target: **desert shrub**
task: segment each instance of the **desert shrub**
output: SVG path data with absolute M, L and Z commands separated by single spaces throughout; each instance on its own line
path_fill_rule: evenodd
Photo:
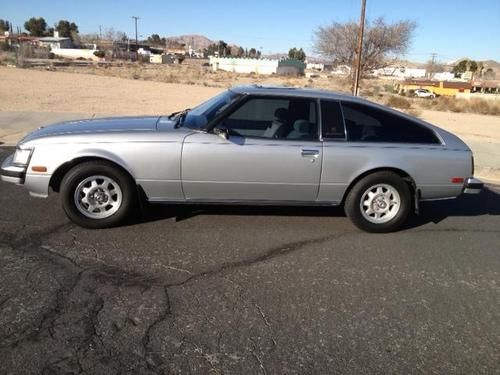
M 496 100 L 491 100 L 480 98 L 465 99 L 447 96 L 443 96 L 432 100 L 422 100 L 417 102 L 420 108 L 442 111 L 447 111 L 459 113 L 462 112 L 489 115 L 500 115 L 500 102 Z
M 411 108 L 411 102 L 408 100 L 402 97 L 398 96 L 391 96 L 387 99 L 385 104 L 391 107 L 393 107 L 406 110 Z
M 179 79 L 175 74 L 171 73 L 170 73 L 165 77 L 164 81 L 168 83 L 179 83 Z
M 103 58 L 105 57 L 105 52 L 101 50 L 96 50 L 98 51 L 94 51 L 93 53 L 96 57 Z
M 391 84 L 384 84 L 383 86 L 383 90 L 386 92 L 391 93 L 395 93 L 395 90 L 393 85 Z
M 9 51 L 11 50 L 11 46 L 7 43 L 2 42 L 1 44 L 0 42 L 0 50 L 3 51 Z
M 470 99 L 465 105 L 466 107 L 468 112 L 483 114 L 490 114 L 490 104 L 487 100 L 483 99 Z

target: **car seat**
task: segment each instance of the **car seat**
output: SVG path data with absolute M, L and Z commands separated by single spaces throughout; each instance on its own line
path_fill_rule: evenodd
M 269 127 L 264 131 L 263 137 L 268 138 L 282 138 L 286 130 L 288 123 L 288 110 L 284 108 L 278 108 L 275 112 L 273 121 Z

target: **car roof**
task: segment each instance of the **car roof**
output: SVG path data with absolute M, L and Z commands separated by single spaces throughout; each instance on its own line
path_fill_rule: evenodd
M 235 86 L 230 89 L 231 91 L 242 94 L 265 95 L 287 96 L 291 96 L 311 98 L 315 98 L 337 100 L 352 100 L 362 102 L 366 102 L 366 100 L 347 94 L 324 90 L 317 89 L 299 88 L 283 86 L 275 86 L 261 85 L 255 84 L 257 85 L 251 85 Z

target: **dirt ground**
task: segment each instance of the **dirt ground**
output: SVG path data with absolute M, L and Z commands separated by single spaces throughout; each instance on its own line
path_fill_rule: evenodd
M 34 70 L 0 67 L 0 112 L 50 112 L 80 114 L 88 116 L 154 114 L 166 114 L 195 105 L 223 90 L 227 83 L 221 84 L 221 87 L 208 87 L 203 85 L 158 82 L 88 74 L 53 71 Z M 458 135 L 468 143 L 475 153 L 478 166 L 478 174 L 488 179 L 500 180 L 500 117 L 461 113 L 442 112 L 423 110 L 420 117 Z M 14 136 L 12 128 L 0 124 L 0 142 L 20 136 L 22 132 L 17 131 Z M 248 79 L 238 79 L 235 84 L 247 83 Z M 25 131 L 30 131 L 29 127 Z

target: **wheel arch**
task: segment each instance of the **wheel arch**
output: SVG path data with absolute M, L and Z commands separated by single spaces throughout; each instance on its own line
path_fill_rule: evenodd
M 61 183 L 65 175 L 74 167 L 80 164 L 85 162 L 96 161 L 102 161 L 106 162 L 125 173 L 135 185 L 135 179 L 132 175 L 130 171 L 128 170 L 122 165 L 114 160 L 105 157 L 99 156 L 81 156 L 73 159 L 69 161 L 64 163 L 58 167 L 52 175 L 49 184 L 50 188 L 55 192 L 60 192 Z
M 345 191 L 342 200 L 342 205 L 344 204 L 346 199 L 350 192 L 353 188 L 360 180 L 369 175 L 379 172 L 392 172 L 400 176 L 408 185 L 414 201 L 415 203 L 415 208 L 418 212 L 418 202 L 420 193 L 414 180 L 409 173 L 399 168 L 393 167 L 379 167 L 377 168 L 373 168 L 365 171 L 352 180 Z

